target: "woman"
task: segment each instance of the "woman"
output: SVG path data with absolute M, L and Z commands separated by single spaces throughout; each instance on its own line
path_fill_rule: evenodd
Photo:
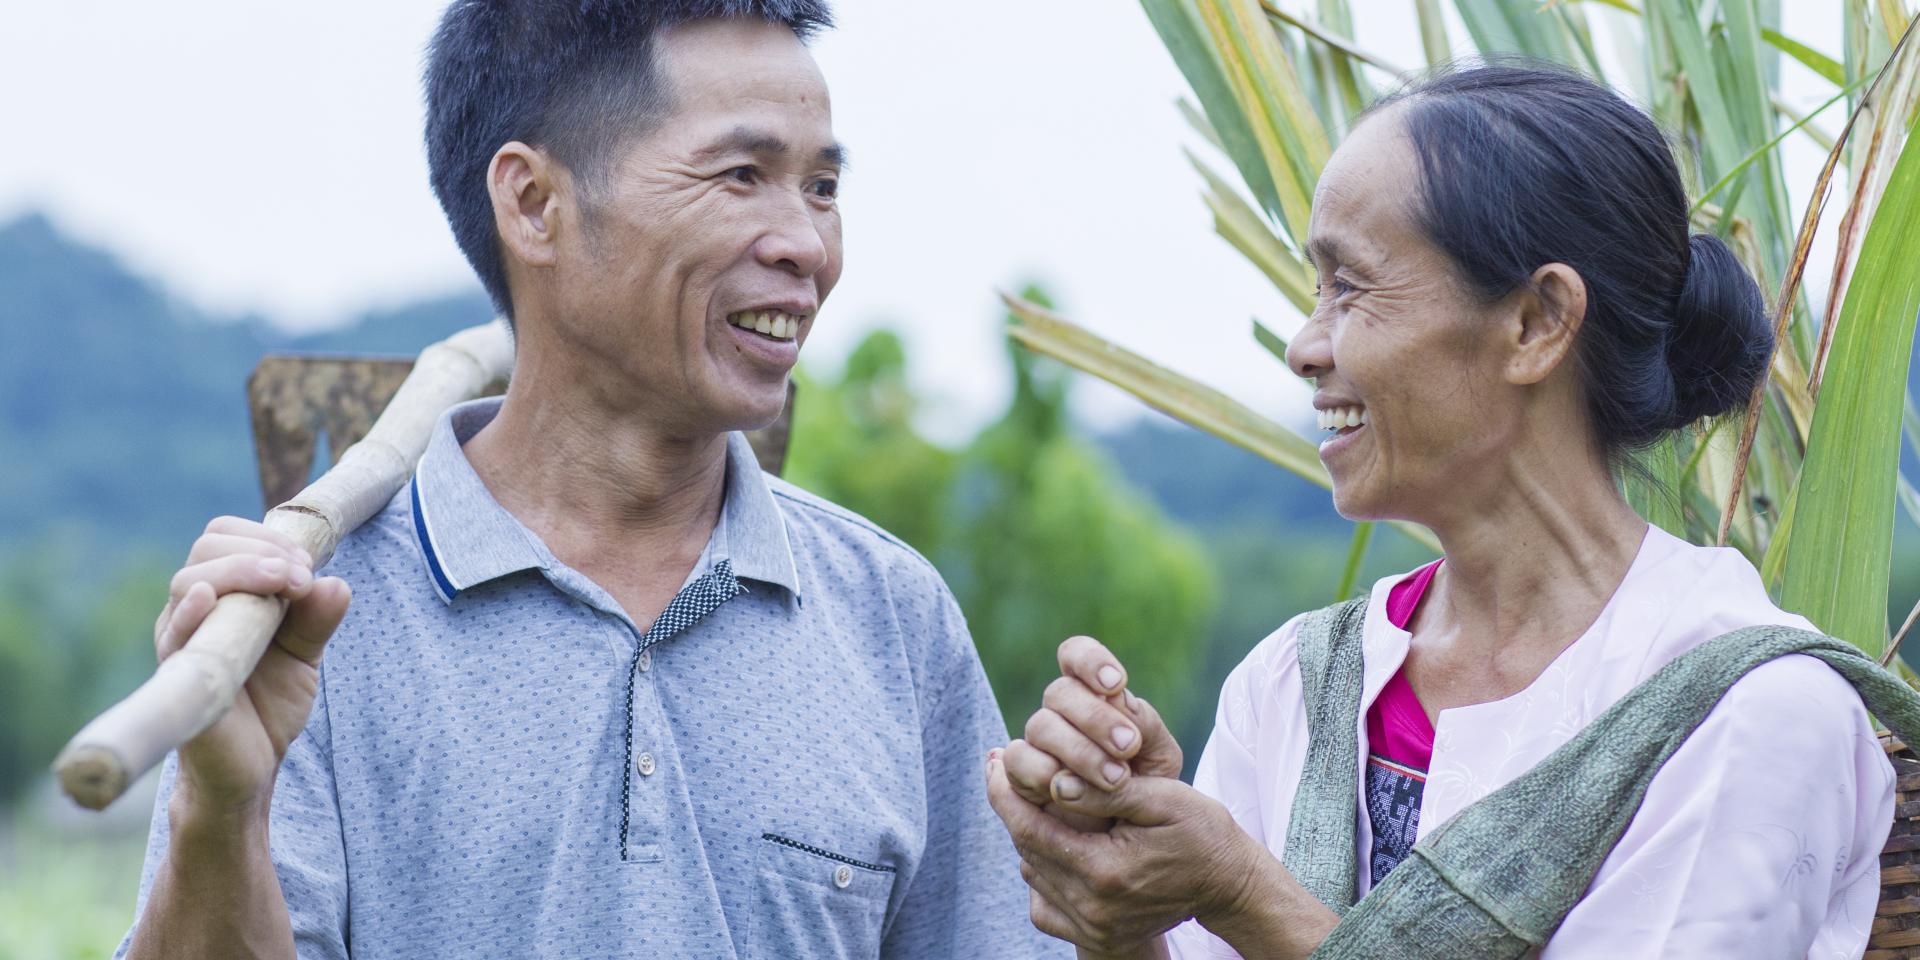
M 1445 560 L 1378 584 L 1364 603 L 1294 619 L 1262 642 L 1228 679 L 1193 788 L 1177 782 L 1181 754 L 1152 708 L 1126 691 L 1124 666 L 1088 637 L 1060 646 L 1062 672 L 1019 740 L 988 757 L 989 795 L 1021 850 L 1036 924 L 1093 955 L 1223 957 L 1378 956 L 1509 955 L 1543 945 L 1542 957 L 1859 957 L 1878 901 L 1878 855 L 1890 828 L 1893 776 L 1860 697 L 1871 688 L 1904 721 L 1909 706 L 1809 631 L 1810 623 L 1771 604 L 1755 570 L 1736 551 L 1693 547 L 1637 517 L 1616 483 L 1630 453 L 1699 420 L 1739 410 L 1766 371 L 1772 335 L 1758 286 L 1717 238 L 1689 233 L 1686 196 L 1669 147 L 1648 117 L 1602 86 L 1559 70 L 1504 65 L 1442 75 L 1376 105 L 1331 158 L 1317 186 L 1308 246 L 1319 279 L 1319 303 L 1286 356 L 1294 373 L 1313 380 L 1336 507 L 1350 519 L 1410 519 L 1434 530 Z M 1727 673 L 1675 729 L 1668 686 L 1704 660 L 1725 662 L 1764 639 L 1785 655 Z M 1449 897 L 1507 947 L 1461 947 L 1449 920 L 1421 914 Z M 1632 742 L 1666 739 L 1637 761 L 1640 781 L 1617 764 Z M 1687 660 L 1681 654 L 1743 627 L 1757 627 Z

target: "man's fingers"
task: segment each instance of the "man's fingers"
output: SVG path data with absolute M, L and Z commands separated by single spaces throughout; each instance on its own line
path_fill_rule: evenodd
M 303 548 L 289 536 L 266 526 L 261 522 L 235 516 L 215 517 L 205 528 L 203 535 L 230 535 L 265 540 L 291 553 L 304 553 Z
M 1049 683 L 1043 696 L 1043 706 L 1057 714 L 1116 759 L 1123 761 L 1131 759 L 1140 748 L 1141 735 L 1132 718 L 1123 713 L 1114 700 L 1096 693 L 1077 677 L 1063 676 Z
M 156 655 L 158 661 L 163 661 L 179 649 L 200 625 L 213 607 L 217 598 L 212 588 L 203 582 L 193 584 L 179 600 L 170 602 L 156 633 Z
M 313 558 L 303 549 L 293 544 L 290 539 L 282 535 L 275 541 L 264 537 L 221 533 L 206 533 L 194 541 L 185 564 L 190 566 L 228 555 L 250 554 L 262 557 L 275 557 L 310 568 Z
M 1055 758 L 1019 738 L 1009 744 L 1002 756 L 1008 778 L 1015 792 L 1032 804 L 1043 806 L 1050 801 L 1049 784 L 1062 767 Z
M 345 581 L 337 577 L 327 577 L 316 580 L 301 598 L 292 601 L 274 641 L 304 662 L 317 666 L 326 643 L 345 615 L 350 604 L 351 592 Z
M 184 567 L 175 574 L 170 584 L 169 593 L 177 602 L 196 583 L 206 583 L 219 595 L 240 592 L 264 596 L 282 595 L 294 600 L 304 596 L 312 585 L 312 575 L 307 567 L 276 557 L 262 557 L 255 554 L 235 554 Z
M 1062 642 L 1057 651 L 1058 662 L 1063 675 L 1077 677 L 1095 692 L 1104 695 L 1118 694 L 1127 684 L 1127 673 L 1117 658 L 1098 641 L 1088 636 L 1073 636 Z
M 1127 777 L 1128 769 L 1125 763 L 1112 757 L 1105 749 L 1052 710 L 1042 708 L 1030 718 L 1025 729 L 1025 738 L 1033 747 L 1050 755 L 1063 765 L 1087 780 L 1107 789 L 1116 786 Z
M 1062 809 L 1087 816 L 1114 818 L 1138 826 L 1159 826 L 1181 818 L 1194 793 L 1193 788 L 1178 780 L 1161 777 L 1134 776 L 1113 791 L 1092 789 L 1069 771 L 1056 776 L 1051 788 L 1056 804 Z

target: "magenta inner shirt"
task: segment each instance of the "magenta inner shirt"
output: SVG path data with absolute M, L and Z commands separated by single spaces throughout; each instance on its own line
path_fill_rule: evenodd
M 1368 756 L 1366 771 L 1366 806 L 1373 837 L 1369 859 L 1372 881 L 1376 885 L 1408 854 L 1417 834 L 1421 800 L 1433 749 L 1434 731 L 1424 708 L 1405 677 L 1404 666 L 1393 674 L 1367 712 Z M 1389 622 L 1405 631 L 1442 561 L 1433 562 L 1390 588 L 1385 610 Z

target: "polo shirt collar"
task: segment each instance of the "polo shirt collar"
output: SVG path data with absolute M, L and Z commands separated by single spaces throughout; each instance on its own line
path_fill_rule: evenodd
M 505 575 L 531 569 L 550 573 L 560 565 L 543 543 L 494 499 L 466 458 L 462 445 L 497 415 L 503 398 L 493 397 L 461 403 L 442 415 L 433 432 L 408 489 L 413 523 L 425 571 L 437 595 L 448 604 L 463 591 Z M 722 514 L 702 565 L 728 561 L 735 576 L 777 585 L 798 597 L 797 570 L 783 516 L 745 435 L 735 432 L 727 436 L 727 466 Z

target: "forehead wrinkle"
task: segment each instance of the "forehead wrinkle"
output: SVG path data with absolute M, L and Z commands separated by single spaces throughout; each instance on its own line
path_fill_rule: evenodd
M 784 156 L 792 150 L 785 140 L 775 134 L 740 124 L 708 144 L 696 150 L 693 155 L 696 160 L 705 160 L 736 153 L 745 153 L 763 156 Z

